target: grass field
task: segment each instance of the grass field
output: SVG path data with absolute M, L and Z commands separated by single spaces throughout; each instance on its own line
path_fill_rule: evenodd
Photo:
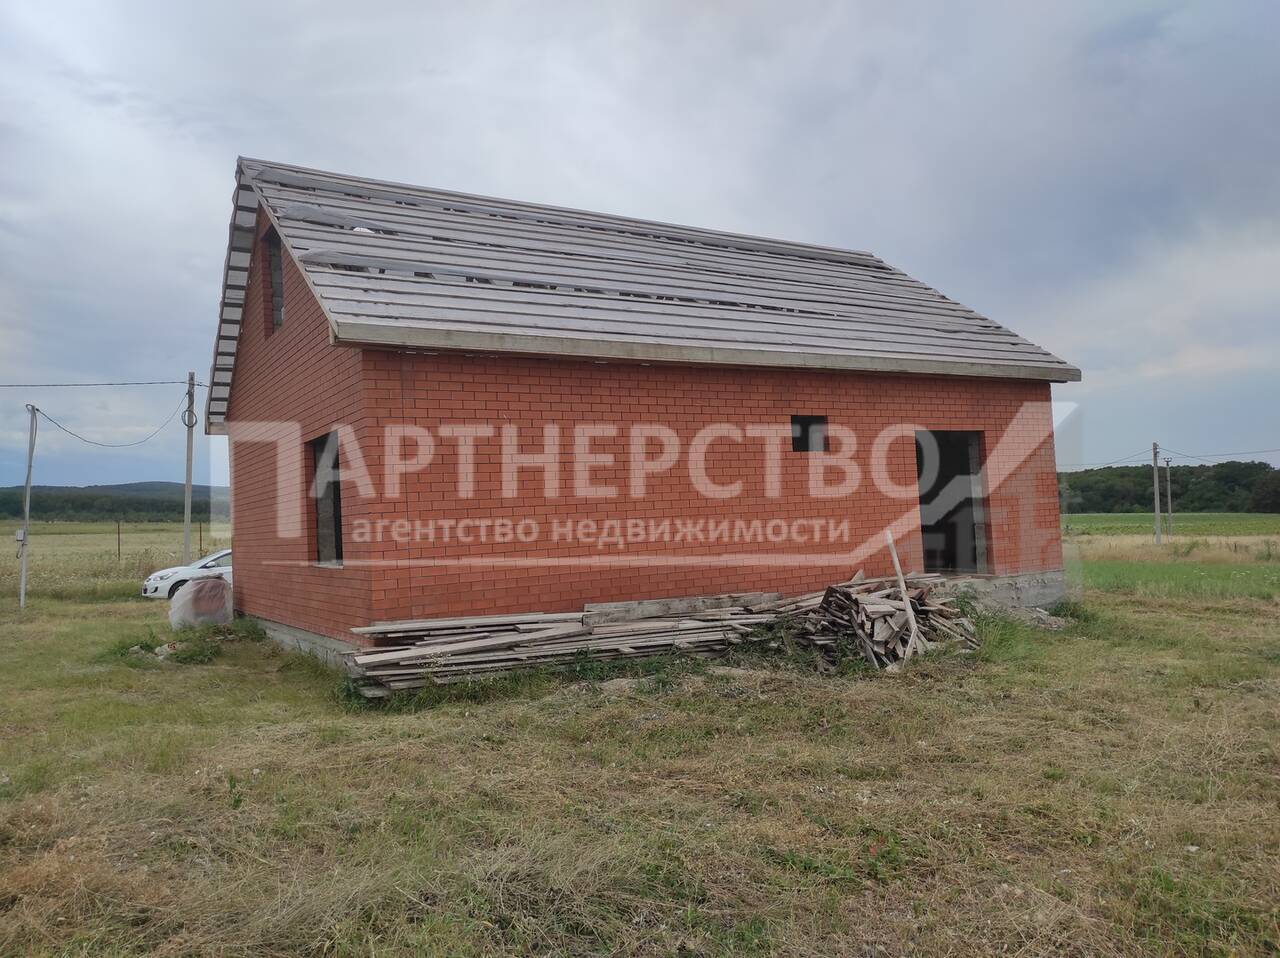
M 1174 515 L 1174 539 L 1186 536 L 1280 536 L 1280 514 L 1264 513 L 1189 513 Z M 1074 536 L 1097 535 L 1151 535 L 1153 531 L 1153 516 L 1149 513 L 1135 513 L 1103 514 L 1094 513 L 1063 516 L 1063 530 Z
M 29 597 L 36 598 L 129 598 L 138 592 L 142 579 L 155 570 L 180 563 L 182 546 L 182 523 L 121 523 L 118 540 L 116 523 L 44 522 L 32 524 L 29 559 Z M 230 527 L 224 523 L 192 528 L 192 559 L 230 545 Z M 19 566 L 12 548 L 6 548 L 0 559 L 0 596 L 13 597 L 18 592 Z M 0 540 L 12 544 L 20 522 L 0 521 Z
M 207 665 L 159 665 L 119 655 L 118 648 L 164 635 L 164 605 L 125 597 L 135 567 L 108 575 L 91 529 L 47 540 L 55 585 L 34 581 L 32 607 L 20 618 L 6 587 L 0 617 L 0 955 L 895 955 L 900 954 L 1275 955 L 1280 944 L 1280 616 L 1262 533 L 1238 542 L 1206 530 L 1203 546 L 1152 553 L 1139 537 L 1080 537 L 1087 593 L 1063 633 L 986 619 L 981 654 L 933 656 L 898 675 L 822 677 L 787 663 L 723 673 L 663 660 L 619 682 L 617 673 L 531 677 L 370 709 L 351 702 L 331 673 L 264 643 L 240 640 Z M 139 549 L 172 550 L 172 530 L 157 530 Z

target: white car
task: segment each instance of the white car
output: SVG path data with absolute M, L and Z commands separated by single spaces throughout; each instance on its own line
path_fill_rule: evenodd
M 145 597 L 171 599 L 182 586 L 195 579 L 217 577 L 225 579 L 230 584 L 232 580 L 232 552 L 228 548 L 206 556 L 187 566 L 178 566 L 160 570 L 148 576 L 142 585 L 141 595 Z

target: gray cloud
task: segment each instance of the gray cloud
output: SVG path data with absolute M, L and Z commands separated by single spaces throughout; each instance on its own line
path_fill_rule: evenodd
M 48 4 L 10 3 L 0 15 L 0 357 L 0 381 L 173 378 L 208 366 L 234 159 L 240 153 L 406 181 L 872 250 L 1084 367 L 1086 383 L 1056 391 L 1086 408 L 1081 457 L 1094 462 L 1125 454 L 1156 438 L 1192 452 L 1276 447 L 1280 283 L 1280 69 L 1272 47 L 1280 16 L 1273 4 L 1115 3 L 1044 5 L 773 3 L 322 5 Z M 112 391 L 0 391 L 0 483 L 19 481 L 24 448 L 23 401 L 37 401 L 73 426 L 102 439 L 134 439 L 169 413 L 170 393 L 159 387 Z M 137 453 L 99 453 L 49 435 L 41 441 L 43 480 L 67 483 L 178 475 L 182 441 L 176 429 Z

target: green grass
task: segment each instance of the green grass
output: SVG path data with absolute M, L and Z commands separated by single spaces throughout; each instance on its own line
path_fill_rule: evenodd
M 1174 536 L 1247 536 L 1280 534 L 1280 514 L 1252 513 L 1189 513 L 1174 515 Z M 1151 513 L 1095 514 L 1064 515 L 1063 520 L 1064 531 L 1072 535 L 1145 535 L 1153 532 L 1153 518 Z
M 817 674 L 801 660 L 724 672 L 680 657 L 448 687 L 378 707 L 352 703 L 335 673 L 265 642 L 208 639 L 218 651 L 195 661 L 139 664 L 128 648 L 170 640 L 163 603 L 38 596 L 24 615 L 0 597 L 0 955 L 823 955 L 908 954 L 1269 955 L 1280 949 L 1280 708 L 1280 623 L 1275 599 L 1229 589 L 1217 576 L 1243 570 L 1250 584 L 1278 567 L 1247 552 L 1216 564 L 1194 554 L 1150 563 L 1151 574 L 1109 571 L 1085 554 L 1086 596 L 1059 609 L 1070 624 L 1053 634 L 1001 616 L 982 616 L 979 653 L 929 655 L 898 674 Z M 1207 569 L 1216 592 L 1198 592 L 1196 572 Z
M 1194 563 L 1176 561 L 1150 562 L 1115 560 L 1092 560 L 1083 564 L 1086 587 L 1102 591 L 1134 593 L 1155 596 L 1186 596 L 1210 599 L 1243 597 L 1261 599 L 1280 598 L 1280 562 L 1261 565 Z

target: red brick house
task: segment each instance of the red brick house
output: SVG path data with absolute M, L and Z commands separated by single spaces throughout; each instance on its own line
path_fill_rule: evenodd
M 1063 588 L 1049 384 L 1080 379 L 1079 370 L 868 254 L 426 189 L 240 159 L 206 421 L 208 432 L 229 434 L 236 607 L 295 637 L 351 639 L 349 629 L 376 621 L 501 612 L 577 610 L 590 603 L 756 591 L 803 592 L 862 568 L 872 575 L 889 571 L 882 530 L 893 527 L 905 567 L 994 576 L 1043 601 Z

